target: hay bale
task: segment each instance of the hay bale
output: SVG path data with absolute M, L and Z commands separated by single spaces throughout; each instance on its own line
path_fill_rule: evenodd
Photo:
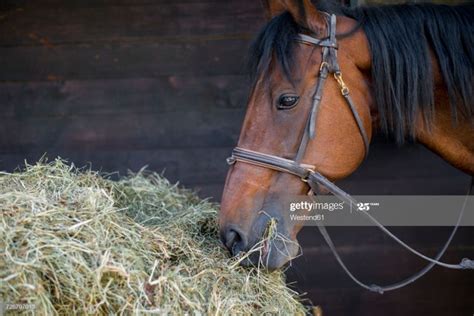
M 303 314 L 307 311 L 300 303 L 296 293 L 286 287 L 283 272 L 267 273 L 259 270 L 239 267 L 237 259 L 231 259 L 219 243 L 216 222 L 217 206 L 173 185 L 159 175 L 139 173 L 119 181 L 111 181 L 90 170 L 79 170 L 59 159 L 49 164 L 26 165 L 25 170 L 12 173 L 0 173 L 0 297 L 3 302 L 14 304 L 33 304 L 38 315 L 103 314 L 139 314 L 144 313 L 179 314 L 189 313 L 194 314 Z

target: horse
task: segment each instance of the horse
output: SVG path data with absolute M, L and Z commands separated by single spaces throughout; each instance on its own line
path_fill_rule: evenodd
M 222 197 L 219 215 L 220 238 L 233 256 L 245 253 L 261 241 L 270 220 L 276 220 L 278 233 L 285 237 L 265 245 L 266 249 L 259 257 L 251 256 L 240 262 L 244 265 L 256 265 L 258 260 L 269 270 L 280 268 L 298 255 L 297 233 L 302 229 L 301 224 L 285 221 L 285 209 L 279 198 L 282 194 L 303 195 L 309 191 L 324 193 L 331 184 L 352 174 L 367 156 L 371 137 L 376 133 L 386 133 L 401 145 L 408 140 L 421 143 L 455 167 L 470 175 L 474 175 L 474 103 L 473 86 L 474 64 L 474 10 L 472 5 L 454 6 L 423 4 L 390 5 L 359 7 L 350 9 L 331 5 L 322 1 L 314 5 L 310 0 L 267 0 L 262 3 L 268 21 L 252 44 L 249 61 L 252 83 L 247 109 L 238 143 L 231 159 Z

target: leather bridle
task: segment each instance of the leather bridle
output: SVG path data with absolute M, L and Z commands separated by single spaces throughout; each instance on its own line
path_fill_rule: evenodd
M 350 92 L 343 80 L 337 57 L 336 18 L 334 14 L 330 15 L 325 13 L 327 20 L 328 37 L 324 39 L 318 39 L 305 34 L 299 34 L 295 40 L 302 43 L 322 47 L 322 60 L 320 65 L 318 78 L 309 115 L 295 159 L 291 160 L 277 156 L 238 147 L 234 148 L 232 156 L 226 159 L 229 165 L 239 162 L 246 163 L 294 175 L 298 177 L 310 187 L 309 195 L 314 196 L 319 190 L 319 185 L 323 186 L 334 195 L 357 209 L 357 201 L 317 171 L 315 166 L 301 163 L 310 140 L 316 136 L 315 130 L 316 118 L 322 97 L 324 85 L 330 74 L 332 74 L 340 87 L 342 95 L 351 111 L 360 133 L 365 149 L 365 157 L 369 151 L 369 138 L 359 115 L 350 96 Z M 360 211 L 380 229 L 399 244 L 414 254 L 428 261 L 429 264 L 409 278 L 396 283 L 384 286 L 374 285 L 368 285 L 362 282 L 352 274 L 340 257 L 324 225 L 318 222 L 318 228 L 340 265 L 352 280 L 362 287 L 371 291 L 382 293 L 400 288 L 413 282 L 428 272 L 435 265 L 453 269 L 474 269 L 474 260 L 465 258 L 458 264 L 450 264 L 439 261 L 447 249 L 459 226 L 467 201 L 467 196 L 459 215 L 458 220 L 444 246 L 434 258 L 428 257 L 414 249 L 397 237 L 367 212 Z M 469 196 L 473 184 L 472 179 L 468 194 Z

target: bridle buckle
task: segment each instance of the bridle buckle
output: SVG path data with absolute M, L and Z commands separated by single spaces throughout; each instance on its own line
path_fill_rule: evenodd
M 234 156 L 231 156 L 227 158 L 226 157 L 226 161 L 228 165 L 232 165 L 235 164 L 236 160 Z
M 325 61 L 322 61 L 320 65 L 319 71 L 322 72 L 323 68 L 329 68 L 329 63 Z
M 300 178 L 302 182 L 307 183 L 309 182 L 309 177 L 313 174 L 314 174 L 315 171 L 312 169 L 308 168 L 306 169 L 307 173 L 304 176 Z
M 349 90 L 349 89 L 345 83 L 342 77 L 342 73 L 339 71 L 334 73 L 334 77 L 340 87 L 342 95 L 348 95 L 350 91 Z

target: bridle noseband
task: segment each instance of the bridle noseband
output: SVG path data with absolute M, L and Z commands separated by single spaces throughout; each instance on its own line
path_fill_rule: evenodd
M 348 194 L 315 170 L 315 166 L 301 163 L 307 148 L 309 141 L 315 137 L 315 130 L 316 118 L 322 97 L 323 89 L 329 74 L 333 75 L 340 87 L 341 93 L 350 109 L 357 125 L 365 147 L 365 157 L 369 153 L 369 139 L 359 115 L 350 96 L 350 92 L 343 80 L 337 57 L 336 16 L 327 14 L 327 21 L 328 37 L 324 39 L 319 39 L 300 33 L 295 40 L 302 43 L 322 47 L 322 61 L 320 65 L 318 78 L 309 115 L 295 159 L 291 160 L 277 156 L 237 147 L 233 151 L 231 157 L 227 158 L 229 166 L 237 162 L 241 162 L 295 175 L 308 184 L 311 189 L 308 194 L 314 196 L 318 191 L 318 185 L 322 185 L 334 195 L 357 209 L 358 202 Z M 467 201 L 467 196 L 459 215 L 458 220 L 447 241 L 435 258 L 428 257 L 412 248 L 397 237 L 367 212 L 360 211 L 365 215 L 380 229 L 399 244 L 414 254 L 428 261 L 429 264 L 412 276 L 400 282 L 385 286 L 369 285 L 362 282 L 351 273 L 340 257 L 326 229 L 322 223 L 318 222 L 318 228 L 340 265 L 352 280 L 362 287 L 371 291 L 382 293 L 400 288 L 413 282 L 428 272 L 435 264 L 452 269 L 474 269 L 474 261 L 466 258 L 459 264 L 449 264 L 439 261 L 447 249 L 459 226 Z M 472 180 L 468 195 L 473 185 Z

